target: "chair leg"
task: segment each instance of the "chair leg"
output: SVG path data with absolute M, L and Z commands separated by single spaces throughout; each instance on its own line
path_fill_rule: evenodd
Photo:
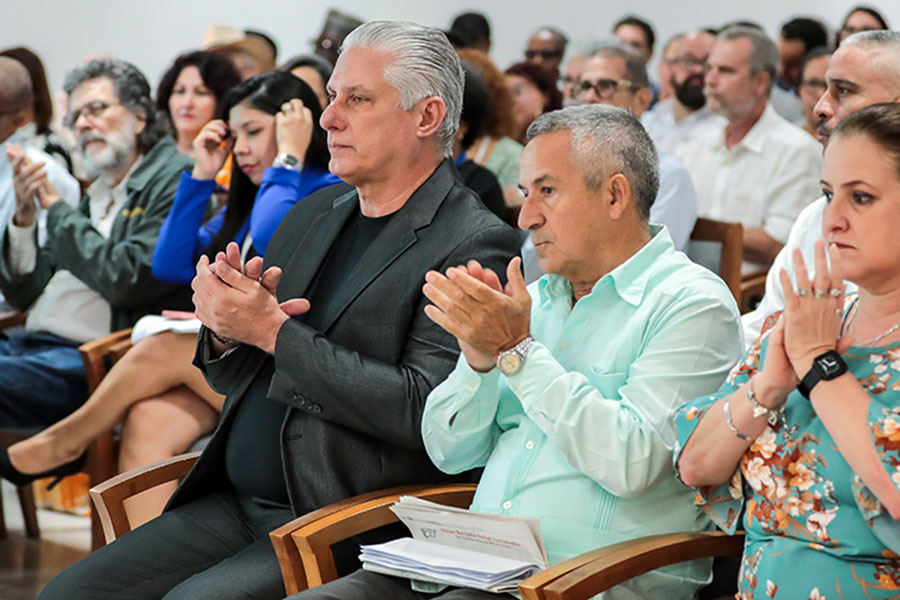
M 8 535 L 7 528 L 6 528 L 4 511 L 2 493 L 0 493 L 0 540 L 6 539 Z M 0 492 L 2 492 L 1 488 Z
M 17 491 L 25 525 L 26 536 L 30 538 L 40 538 L 40 532 L 37 519 L 35 502 L 33 490 L 31 485 L 17 487 Z

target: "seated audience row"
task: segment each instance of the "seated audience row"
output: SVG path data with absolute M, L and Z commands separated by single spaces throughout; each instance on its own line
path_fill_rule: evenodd
M 33 151 L 38 70 L 0 55 L 0 118 L 0 184 L 7 179 L 0 287 L 12 305 L 28 311 L 25 331 L 0 342 L 0 425 L 50 428 L 0 453 L 0 475 L 17 484 L 80 470 L 88 442 L 123 418 L 122 469 L 186 450 L 198 436 L 216 429 L 208 446 L 161 516 L 68 569 L 46 588 L 41 598 L 162 597 L 284 597 L 281 574 L 266 533 L 293 517 L 356 494 L 411 483 L 479 480 L 473 510 L 539 518 L 551 563 L 621 540 L 662 532 L 736 528 L 745 497 L 747 546 L 738 582 L 739 594 L 841 595 L 858 588 L 875 597 L 889 597 L 898 500 L 892 432 L 899 314 L 890 230 L 899 197 L 900 36 L 884 31 L 853 34 L 829 57 L 815 20 L 794 19 L 783 26 L 778 47 L 753 23 L 675 35 L 664 48 L 664 87 L 651 83 L 646 68 L 656 36 L 647 22 L 628 16 L 612 28 L 624 45 L 596 44 L 569 64 L 565 110 L 557 82 L 567 41 L 556 29 L 542 28 L 530 38 L 525 61 L 508 69 L 506 83 L 488 57 L 449 45 L 470 38 L 408 23 L 369 22 L 346 36 L 334 70 L 317 58 L 299 57 L 238 84 L 238 66 L 274 68 L 278 46 L 261 32 L 221 29 L 209 52 L 184 53 L 163 77 L 154 103 L 144 76 L 124 60 L 99 58 L 77 68 L 65 80 L 77 159 L 92 182 L 80 202 L 77 184 L 50 156 Z M 737 306 L 721 280 L 680 254 L 698 215 L 744 224 L 744 272 L 769 269 L 766 297 L 743 322 L 750 351 L 744 358 Z M 336 547 L 341 580 L 297 598 L 488 598 L 476 589 L 442 591 L 357 569 L 356 545 L 401 534 L 392 527 Z M 195 317 L 193 329 L 151 316 L 163 331 L 137 343 L 88 401 L 77 345 L 164 309 L 186 309 L 190 281 L 195 313 L 167 313 L 171 318 Z M 607 597 L 692 596 L 708 577 L 708 564 L 697 562 L 645 575 L 612 591 Z M 804 111 L 805 132 L 778 115 L 785 94 Z M 843 28 L 870 28 L 880 15 L 863 7 L 850 12 Z M 486 208 L 505 218 L 516 206 L 519 227 L 531 235 L 516 258 L 521 238 Z M 159 490 L 133 520 L 147 521 L 175 486 Z M 776 554 L 821 566 L 799 578 Z M 811 129 L 827 147 L 824 165 Z

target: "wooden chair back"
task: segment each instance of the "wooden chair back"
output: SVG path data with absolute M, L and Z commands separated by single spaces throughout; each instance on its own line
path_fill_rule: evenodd
M 743 226 L 739 223 L 731 223 L 698 217 L 690 237 L 690 241 L 709 242 L 717 242 L 721 247 L 721 257 L 718 275 L 723 279 L 734 297 L 739 307 L 742 306 L 742 276 L 741 269 L 743 258 Z
M 91 487 L 90 494 L 95 510 L 91 512 L 97 519 L 106 544 L 131 531 L 131 527 L 124 504 L 127 499 L 144 491 L 173 480 L 178 481 L 185 477 L 201 454 L 199 451 L 180 455 L 137 468 L 110 478 Z
M 114 332 L 106 336 L 87 342 L 78 348 L 83 362 L 87 379 L 89 393 L 93 393 L 97 388 L 104 377 L 112 367 L 131 347 L 131 330 L 127 329 Z M 110 430 L 95 438 L 88 447 L 86 469 L 92 487 L 109 479 L 118 473 L 118 441 L 115 437 L 114 432 Z M 104 531 L 96 511 L 91 511 L 91 529 L 92 551 L 104 545 Z

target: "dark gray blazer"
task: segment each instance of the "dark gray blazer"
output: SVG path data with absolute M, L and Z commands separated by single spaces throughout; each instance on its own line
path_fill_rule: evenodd
M 458 182 L 451 163 L 445 160 L 388 223 L 350 274 L 327 315 L 323 334 L 292 318 L 280 329 L 273 358 L 255 347 L 241 347 L 221 359 L 209 360 L 208 334 L 200 332 L 196 362 L 216 391 L 227 395 L 219 427 L 197 464 L 172 498 L 170 509 L 219 487 L 226 479 L 224 464 L 225 444 L 236 408 L 255 375 L 267 360 L 275 360 L 275 371 L 267 397 L 289 406 L 281 431 L 281 446 L 288 492 L 294 513 L 299 515 L 353 495 L 405 484 L 449 480 L 429 462 L 419 432 L 426 395 L 452 371 L 459 352 L 455 339 L 429 320 L 422 310 L 427 302 L 422 293 L 425 273 L 477 260 L 504 276 L 507 262 L 519 252 L 518 234 L 487 210 L 475 194 Z M 346 220 L 358 209 L 356 189 L 340 184 L 320 191 L 299 202 L 286 216 L 270 242 L 265 258 L 265 267 L 280 265 L 284 270 L 278 290 L 278 300 L 302 297 Z

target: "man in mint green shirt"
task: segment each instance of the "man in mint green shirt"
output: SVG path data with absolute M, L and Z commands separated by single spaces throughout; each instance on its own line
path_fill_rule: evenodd
M 708 521 L 693 508 L 693 492 L 676 481 L 671 465 L 673 411 L 688 400 L 714 391 L 741 356 L 742 344 L 738 309 L 726 286 L 716 276 L 676 252 L 665 228 L 647 226 L 647 215 L 657 191 L 658 165 L 651 141 L 637 120 L 625 111 L 605 106 L 578 106 L 541 116 L 528 130 L 530 140 L 521 159 L 520 187 L 526 198 L 518 224 L 531 233 L 544 276 L 526 290 L 515 258 L 510 266 L 506 290 L 475 264 L 426 277 L 426 294 L 437 305 L 426 310 L 435 321 L 457 336 L 463 353 L 452 375 L 429 395 L 422 420 L 426 450 L 437 466 L 450 474 L 485 466 L 471 509 L 493 513 L 538 517 L 551 564 L 618 541 L 659 533 L 707 529 Z M 709 572 L 705 562 L 650 574 L 610 593 L 609 598 L 690 597 Z
M 530 232 L 544 276 L 526 289 L 518 256 L 510 262 L 505 289 L 496 274 L 475 263 L 427 274 L 424 294 L 435 304 L 425 309 L 429 317 L 457 337 L 462 353 L 454 372 L 428 396 L 421 428 L 429 457 L 448 474 L 484 466 L 472 510 L 538 518 L 551 564 L 608 544 L 657 533 L 708 529 L 708 519 L 693 507 L 693 491 L 677 481 L 672 468 L 673 413 L 682 403 L 716 390 L 741 355 L 743 347 L 738 309 L 723 281 L 675 250 L 666 228 L 647 225 L 647 217 L 658 188 L 659 166 L 652 142 L 636 118 L 625 110 L 603 105 L 585 105 L 544 114 L 529 127 L 529 141 L 520 160 L 520 187 L 526 199 L 518 223 Z M 480 600 L 495 597 L 482 591 L 453 589 L 435 595 L 412 590 L 406 580 L 360 571 L 335 582 L 298 595 L 305 600 L 427 599 Z M 603 598 L 690 598 L 709 573 L 708 560 L 648 574 L 607 593 Z

